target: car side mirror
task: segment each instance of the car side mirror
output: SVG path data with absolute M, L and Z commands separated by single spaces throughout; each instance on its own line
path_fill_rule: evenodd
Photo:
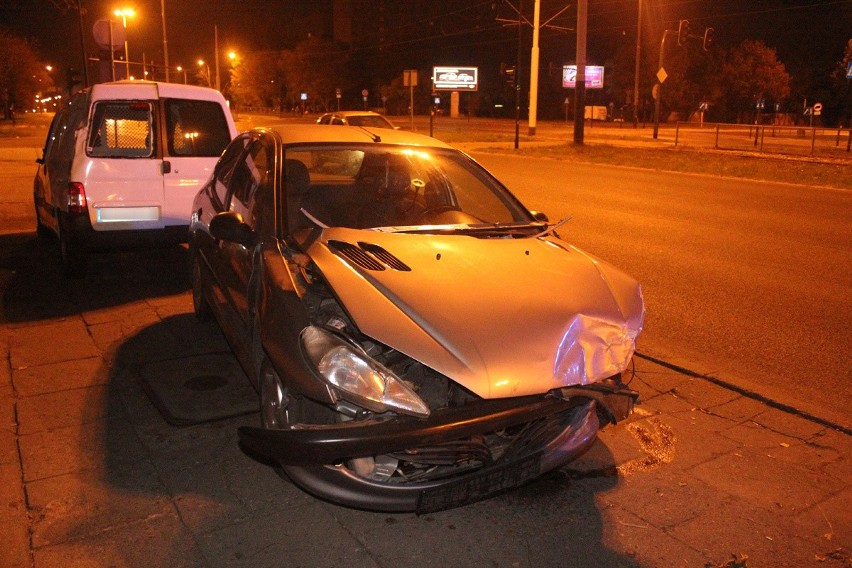
M 251 227 L 245 223 L 241 215 L 238 213 L 230 211 L 227 211 L 216 214 L 212 219 L 209 226 L 210 232 L 215 239 L 238 243 L 245 246 L 252 246 L 255 242 L 255 234 Z
M 531 214 L 534 220 L 538 222 L 544 223 L 548 223 L 549 221 L 548 217 L 545 213 L 538 211 L 530 211 Z

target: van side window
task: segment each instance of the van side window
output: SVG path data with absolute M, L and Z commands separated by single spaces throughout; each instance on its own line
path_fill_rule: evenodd
M 166 119 L 168 152 L 170 156 L 190 156 L 219 157 L 231 139 L 226 118 L 220 105 L 216 102 L 182 99 L 166 99 Z
M 147 158 L 154 154 L 152 104 L 146 101 L 104 101 L 95 103 L 86 154 L 96 157 L 129 158 Z

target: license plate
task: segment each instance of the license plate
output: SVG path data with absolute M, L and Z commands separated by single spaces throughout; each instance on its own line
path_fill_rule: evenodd
M 521 485 L 539 476 L 540 472 L 540 455 L 536 453 L 521 460 L 467 476 L 432 489 L 422 491 L 418 501 L 417 514 L 425 514 L 472 503 Z

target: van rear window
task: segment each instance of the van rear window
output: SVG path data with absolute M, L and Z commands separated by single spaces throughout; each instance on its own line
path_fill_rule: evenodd
M 194 156 L 219 157 L 231 139 L 229 127 L 221 106 L 217 102 L 182 99 L 167 99 L 166 104 L 166 117 L 168 152 L 170 156 Z
M 123 157 L 130 158 L 151 156 L 154 151 L 153 139 L 152 106 L 151 102 L 129 101 L 95 102 L 87 149 L 89 156 L 104 157 Z

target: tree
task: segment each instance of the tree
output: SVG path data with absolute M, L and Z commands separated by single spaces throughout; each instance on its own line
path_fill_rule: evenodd
M 348 60 L 348 52 L 331 41 L 312 36 L 298 44 L 295 49 L 285 51 L 280 61 L 286 83 L 289 102 L 294 105 L 299 103 L 298 98 L 301 93 L 307 93 L 310 104 L 319 110 L 326 111 L 331 109 L 332 103 L 336 101 L 335 90 L 352 84 L 347 80 Z
M 35 96 L 52 88 L 52 82 L 45 68 L 44 64 L 40 62 L 32 45 L 25 39 L 4 30 L 0 30 L 0 103 L 4 119 L 12 119 L 15 108 L 29 108 L 34 102 Z
M 852 123 L 852 79 L 847 78 L 847 70 L 852 59 L 852 38 L 847 43 L 843 58 L 837 62 L 831 76 L 832 82 L 834 86 L 834 101 L 837 108 L 837 116 L 840 124 L 845 124 L 848 128 Z
M 230 91 L 236 103 L 241 106 L 268 107 L 281 107 L 286 95 L 286 86 L 281 61 L 282 52 L 276 51 L 264 51 L 247 53 L 232 70 Z
M 764 100 L 768 109 L 774 103 L 783 102 L 790 94 L 790 77 L 783 63 L 778 61 L 775 50 L 767 47 L 760 41 L 747 40 L 728 51 L 721 66 L 719 81 L 721 88 L 719 107 L 727 120 L 735 119 L 740 122 L 755 111 L 755 105 L 758 100 Z

